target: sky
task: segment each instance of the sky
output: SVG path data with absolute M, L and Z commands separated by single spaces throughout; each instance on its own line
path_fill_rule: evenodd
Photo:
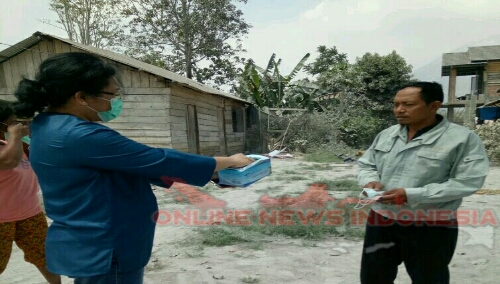
M 441 58 L 442 53 L 464 50 L 468 46 L 481 45 L 485 42 L 489 45 L 500 44 L 500 1 L 496 0 L 248 0 L 247 5 L 239 4 L 244 14 L 244 18 L 253 26 L 243 44 L 248 53 L 243 57 L 252 58 L 260 65 L 266 65 L 269 58 L 274 52 L 282 61 L 283 74 L 288 73 L 307 52 L 312 54 L 310 61 L 317 55 L 316 50 L 319 45 L 336 46 L 340 52 L 347 53 L 349 60 L 353 62 L 367 52 L 385 54 L 395 51 L 401 55 L 417 70 Z M 48 19 L 55 23 L 56 15 L 48 9 L 50 0 L 0 0 L 0 43 L 14 44 L 38 31 L 65 37 L 65 31 L 43 23 L 41 19 Z M 6 45 L 0 45 L 0 49 L 5 49 Z M 439 71 L 432 71 L 439 77 Z

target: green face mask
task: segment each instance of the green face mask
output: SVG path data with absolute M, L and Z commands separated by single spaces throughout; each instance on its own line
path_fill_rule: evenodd
M 25 136 L 23 137 L 22 137 L 21 141 L 29 145 L 30 145 L 30 138 L 29 136 Z M 7 140 L 9 136 L 9 133 L 8 132 L 4 132 L 5 140 Z
M 95 111 L 99 117 L 100 117 L 103 122 L 108 122 L 116 118 L 121 114 L 123 105 L 122 99 L 118 97 L 116 97 L 110 100 L 104 99 L 106 98 L 99 97 L 99 99 L 102 99 L 110 102 L 111 108 L 109 111 L 99 112 L 89 106 L 86 106 L 89 108 Z
M 114 98 L 106 101 L 109 101 L 111 105 L 111 109 L 108 111 L 103 112 L 99 112 L 97 113 L 103 122 L 107 122 L 112 120 L 116 118 L 121 114 L 123 106 L 123 102 L 121 98 L 117 97 Z M 103 98 L 102 98 L 100 99 L 107 100 Z

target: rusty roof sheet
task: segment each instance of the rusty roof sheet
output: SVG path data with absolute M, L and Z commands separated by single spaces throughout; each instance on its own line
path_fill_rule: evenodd
M 0 51 L 0 63 L 18 54 L 42 41 L 44 37 L 56 39 L 80 49 L 103 57 L 138 69 L 164 78 L 196 90 L 206 93 L 228 98 L 250 104 L 250 102 L 236 96 L 216 89 L 200 83 L 196 81 L 167 70 L 138 60 L 128 56 L 111 51 L 85 45 L 63 38 L 40 32 L 36 32 L 30 37 L 4 50 Z

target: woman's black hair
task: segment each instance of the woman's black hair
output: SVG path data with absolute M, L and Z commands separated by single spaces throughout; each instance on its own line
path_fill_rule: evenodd
M 10 102 L 4 102 L 0 101 L 0 122 L 4 122 L 5 121 L 13 115 L 14 115 L 14 112 L 12 106 Z
M 41 112 L 48 106 L 57 108 L 64 105 L 76 92 L 81 91 L 90 94 L 98 94 L 102 89 L 108 85 L 110 78 L 116 75 L 116 69 L 99 58 L 87 53 L 72 52 L 58 54 L 48 58 L 41 63 L 39 70 L 34 80 L 23 78 L 20 82 L 14 95 L 18 100 L 14 106 L 14 110 L 17 117 L 26 118 L 32 118 L 36 112 Z

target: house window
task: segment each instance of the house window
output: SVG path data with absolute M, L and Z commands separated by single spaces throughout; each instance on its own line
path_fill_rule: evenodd
M 242 108 L 232 108 L 232 121 L 233 131 L 234 133 L 239 132 L 244 132 L 244 109 Z

